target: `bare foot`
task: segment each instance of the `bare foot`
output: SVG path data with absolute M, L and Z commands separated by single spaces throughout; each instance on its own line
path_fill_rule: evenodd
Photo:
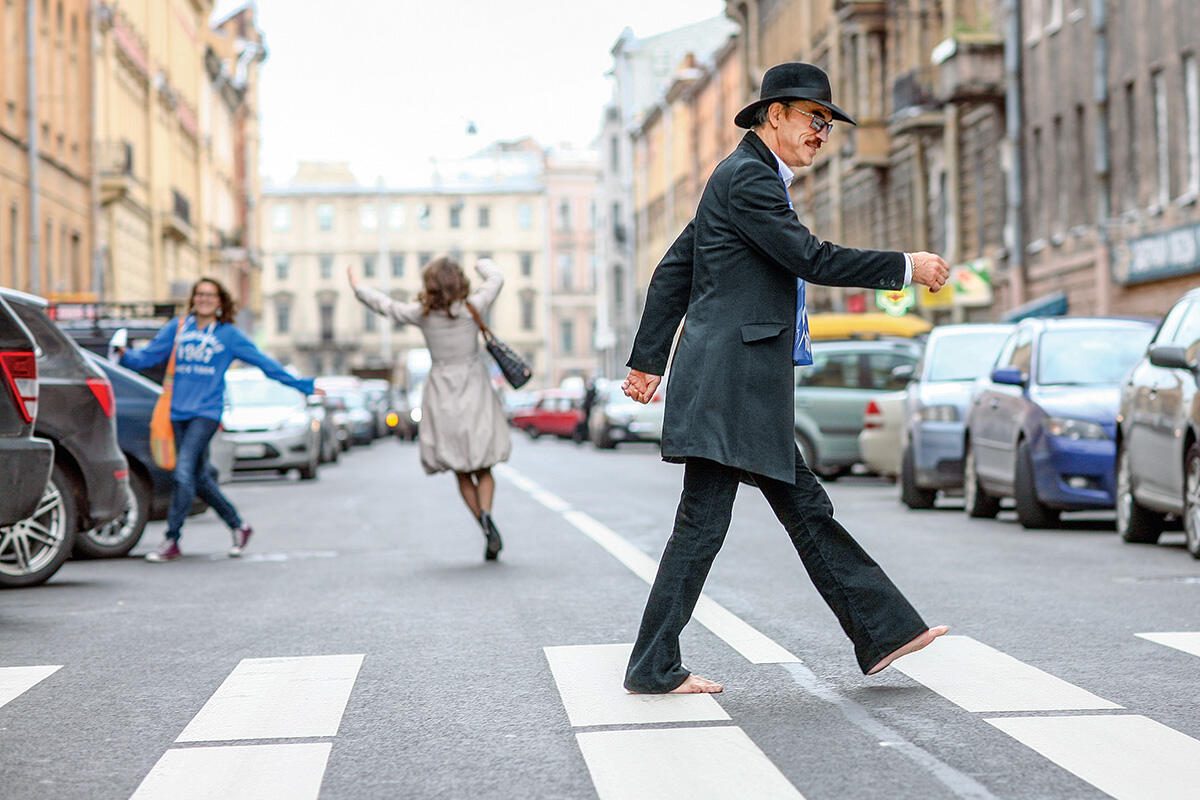
M 668 693 L 675 694 L 708 693 L 719 693 L 723 691 L 722 685 L 710 680 L 692 674 L 688 676 L 682 684 Z M 630 690 L 626 690 L 633 694 L 643 694 Z
M 937 638 L 947 633 L 949 628 L 943 624 L 929 629 L 882 659 L 868 671 L 867 675 L 874 675 L 886 668 L 896 659 L 924 648 Z

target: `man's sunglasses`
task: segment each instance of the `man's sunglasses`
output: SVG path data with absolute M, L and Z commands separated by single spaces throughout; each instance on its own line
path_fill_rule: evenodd
M 810 127 L 818 133 L 827 130 L 830 135 L 832 132 L 833 123 L 818 115 L 800 109 L 788 103 L 781 103 L 786 107 L 811 118 Z

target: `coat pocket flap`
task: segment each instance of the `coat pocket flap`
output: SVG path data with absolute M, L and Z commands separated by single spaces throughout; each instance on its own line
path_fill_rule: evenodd
M 790 329 L 790 324 L 784 323 L 770 322 L 772 323 L 750 323 L 742 325 L 740 329 L 743 343 L 750 343 L 775 337 L 785 331 Z

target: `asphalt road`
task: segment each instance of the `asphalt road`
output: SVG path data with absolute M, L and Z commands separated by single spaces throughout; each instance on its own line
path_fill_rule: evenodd
M 715 698 L 632 698 L 619 687 L 620 644 L 632 641 L 649 586 L 637 572 L 656 562 L 670 528 L 683 474 L 646 445 L 605 452 L 558 441 L 517 439 L 513 459 L 499 475 L 495 516 L 507 543 L 498 564 L 483 562 L 484 538 L 459 501 L 452 477 L 423 475 L 413 445 L 387 440 L 354 452 L 311 484 L 274 476 L 241 478 L 226 488 L 256 532 L 243 559 L 227 559 L 228 533 L 211 511 L 188 522 L 178 563 L 150 564 L 139 558 L 68 563 L 47 586 L 0 593 L 0 798 L 269 798 L 431 798 L 913 798 L 1155 798 L 1200 796 L 1200 711 L 1195 703 L 1199 629 L 1200 568 L 1171 533 L 1157 546 L 1124 545 L 1105 516 L 1067 517 L 1061 530 L 1024 531 L 1007 511 L 996 521 L 969 520 L 952 502 L 923 513 L 901 507 L 894 485 L 859 477 L 828 484 L 840 518 L 932 624 L 949 623 L 953 636 L 872 679 L 859 674 L 850 647 L 761 496 L 742 487 L 729 537 L 707 583 L 708 616 L 688 626 L 682 644 L 687 666 L 727 687 Z M 134 555 L 156 547 L 164 525 L 155 523 Z

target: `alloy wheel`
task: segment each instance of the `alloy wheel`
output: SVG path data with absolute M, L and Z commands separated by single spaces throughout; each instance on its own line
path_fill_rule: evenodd
M 81 535 L 86 535 L 98 545 L 105 547 L 110 547 L 118 545 L 126 541 L 134 532 L 138 524 L 138 516 L 140 512 L 137 499 L 131 486 L 127 485 L 126 492 L 128 505 L 125 511 L 116 518 Z
M 1116 490 L 1117 494 L 1115 506 L 1116 518 L 1116 525 L 1118 532 L 1128 531 L 1131 524 L 1133 498 L 1132 493 L 1132 485 L 1128 449 L 1121 447 L 1116 474 Z
M 10 526 L 0 527 L 0 573 L 16 577 L 24 576 L 42 569 L 56 558 L 64 543 L 66 531 L 63 509 L 63 499 L 57 486 L 51 480 L 34 513 L 29 517 Z
M 1188 455 L 1185 483 L 1184 512 L 1184 525 L 1188 550 L 1195 557 L 1200 558 L 1200 450 L 1194 445 Z

